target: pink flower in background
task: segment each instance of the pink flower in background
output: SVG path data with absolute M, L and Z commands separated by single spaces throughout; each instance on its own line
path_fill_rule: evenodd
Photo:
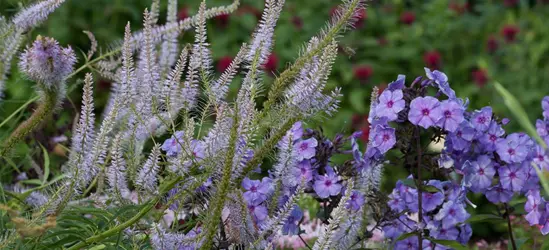
M 404 11 L 400 16 L 400 22 L 407 25 L 410 25 L 414 23 L 416 17 L 414 12 L 410 11 Z
M 436 50 L 426 51 L 423 57 L 424 62 L 427 67 L 435 69 L 439 69 L 441 67 L 441 63 L 442 59 L 441 54 Z
M 354 74 L 354 77 L 364 83 L 370 78 L 373 73 L 373 70 L 371 66 L 367 65 L 357 65 L 359 66 L 355 66 L 353 70 Z
M 503 27 L 501 31 L 501 35 L 505 38 L 506 42 L 510 43 L 515 41 L 516 37 L 520 30 L 518 26 L 516 25 L 508 24 Z
M 493 35 L 492 35 L 488 38 L 487 42 L 486 47 L 487 45 L 487 50 L 489 53 L 493 53 L 496 52 L 499 46 L 498 42 L 495 36 Z
M 487 82 L 489 80 L 487 75 L 487 71 L 484 69 L 476 69 L 471 72 L 471 76 L 475 84 L 479 87 L 483 87 Z
M 298 16 L 293 16 L 292 19 L 292 23 L 296 29 L 301 30 L 303 26 L 303 20 Z
M 177 16 L 178 14 L 178 18 L 179 20 L 183 20 L 188 17 L 189 17 L 188 10 L 188 8 L 184 6 L 185 7 L 180 8 L 180 11 L 179 9 Z
M 217 71 L 222 73 L 223 72 L 228 68 L 233 60 L 233 57 L 229 56 L 225 56 L 221 58 L 220 58 L 217 64 Z
M 268 73 L 274 74 L 277 69 L 279 60 L 277 55 L 273 53 L 271 54 L 270 54 L 263 66 L 264 70 Z
M 517 0 L 504 0 L 504 5 L 507 7 L 513 7 L 517 6 L 519 1 Z
M 225 28 L 228 26 L 230 19 L 230 15 L 228 14 L 223 14 L 216 16 L 214 19 L 215 22 L 218 27 Z

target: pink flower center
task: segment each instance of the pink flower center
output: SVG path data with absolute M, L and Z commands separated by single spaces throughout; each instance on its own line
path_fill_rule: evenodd
M 326 187 L 330 187 L 332 185 L 332 181 L 331 180 L 327 180 L 326 179 L 325 184 Z
M 430 114 L 430 110 L 428 109 L 424 109 L 423 108 L 422 113 L 424 116 L 428 116 Z
M 450 118 L 452 114 L 451 111 L 447 110 L 444 112 L 444 116 L 447 118 Z
M 484 175 L 484 169 L 481 169 L 478 171 L 479 175 Z
M 306 150 L 308 148 L 308 144 L 306 143 L 302 143 L 300 147 L 301 150 Z
M 542 155 L 538 155 L 538 160 L 540 161 L 544 161 L 544 156 Z
M 454 216 L 456 213 L 457 212 L 453 209 L 450 209 L 449 212 L 450 215 Z
M 457 137 L 460 138 L 462 137 L 462 131 L 458 131 L 456 134 Z
M 509 175 L 510 180 L 511 179 L 515 179 L 517 177 L 515 172 L 511 172 Z
M 387 101 L 387 106 L 388 108 L 392 108 L 392 107 L 394 103 L 391 99 L 388 103 Z
M 480 117 L 478 117 L 477 122 L 483 124 L 485 123 L 487 119 L 485 118 L 487 117 L 482 116 Z
M 387 134 L 383 135 L 383 141 L 385 142 L 389 140 L 390 138 L 391 137 Z
M 491 140 L 489 141 L 495 142 L 497 140 L 497 136 L 493 135 L 490 135 L 489 139 Z
M 257 192 L 257 187 L 256 186 L 252 186 L 250 189 L 250 191 L 254 193 Z
M 507 152 L 510 154 L 508 155 L 515 155 L 515 150 L 511 148 L 510 149 L 509 148 Z

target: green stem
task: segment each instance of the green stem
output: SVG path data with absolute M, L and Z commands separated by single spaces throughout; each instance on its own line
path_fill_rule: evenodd
M 47 121 L 52 115 L 56 105 L 57 101 L 57 91 L 52 89 L 44 89 L 45 96 L 44 98 L 32 115 L 26 121 L 19 125 L 17 129 L 10 135 L 0 150 L 0 158 L 4 158 L 12 149 L 16 144 L 23 140 L 26 136 L 32 132 L 40 125 Z
M 163 195 L 173 188 L 181 179 L 181 176 L 173 180 L 167 184 L 165 188 L 161 190 L 161 194 L 157 196 L 141 209 L 136 215 L 125 222 L 115 227 L 96 235 L 90 237 L 78 243 L 67 249 L 68 250 L 74 250 L 83 248 L 93 243 L 98 242 L 106 238 L 113 236 L 117 234 L 128 227 L 129 227 L 135 223 L 148 213 L 161 199 Z

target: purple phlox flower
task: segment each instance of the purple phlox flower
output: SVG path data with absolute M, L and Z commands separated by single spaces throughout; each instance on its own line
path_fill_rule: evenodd
M 467 110 L 468 107 L 470 102 L 468 98 L 463 99 L 461 98 L 454 98 L 456 99 L 452 99 L 454 100 L 465 110 Z
M 182 149 L 181 145 L 183 144 L 183 140 L 184 132 L 182 131 L 176 131 L 174 135 L 168 139 L 162 144 L 161 149 L 166 152 L 167 156 L 170 157 L 174 157 L 178 155 L 181 151 Z
M 516 133 L 515 133 L 508 136 L 507 138 L 499 140 L 496 145 L 496 151 L 500 158 L 502 160 L 508 163 L 518 163 L 524 161 L 528 155 L 528 148 L 524 145 L 521 144 L 519 139 Z
M 303 217 L 303 213 L 299 207 L 298 206 L 294 206 L 293 210 L 291 211 L 290 215 L 284 224 L 282 228 L 282 234 L 285 235 L 295 235 L 299 234 L 299 227 L 298 225 L 301 220 Z
M 297 160 L 300 161 L 304 159 L 310 159 L 315 156 L 316 151 L 315 149 L 318 145 L 318 141 L 314 138 L 310 138 L 306 140 L 301 140 L 297 142 L 294 146 L 297 152 Z
M 492 120 L 492 108 L 490 107 L 484 107 L 480 110 L 478 110 L 474 111 L 470 120 L 471 123 L 476 130 L 480 132 L 485 132 L 489 127 Z
M 470 225 L 468 224 L 463 224 L 459 227 L 460 233 L 458 239 L 457 239 L 459 243 L 463 245 L 467 245 L 472 235 L 472 229 Z
M 364 197 L 359 191 L 354 190 L 351 195 L 349 201 L 348 199 L 347 206 L 346 204 L 347 209 L 352 209 L 350 210 L 358 211 L 364 203 L 365 202 Z
M 522 192 L 525 193 L 531 190 L 535 190 L 539 189 L 539 178 L 536 171 L 533 166 L 532 166 L 530 161 L 524 161 L 525 162 L 521 163 L 521 167 L 526 176 Z
M 388 206 L 392 209 L 391 210 L 395 211 L 399 213 L 403 211 L 406 207 L 405 201 L 401 198 L 397 190 L 395 188 L 389 196 Z
M 390 83 L 389 82 L 388 88 L 391 92 L 392 91 L 399 89 L 403 89 L 405 86 L 405 80 L 406 76 L 401 74 L 397 76 L 397 80 L 394 81 Z
M 410 232 L 410 231 L 415 229 L 417 224 L 416 222 L 410 219 L 405 215 L 401 215 L 399 218 L 388 222 L 383 227 L 384 236 L 387 238 L 394 239 L 406 232 Z
M 445 240 L 455 240 L 458 238 L 459 234 L 459 230 L 455 227 L 443 228 L 445 227 L 440 227 L 436 229 L 438 230 L 433 230 L 429 231 L 430 235 L 431 236 L 436 239 Z
M 452 144 L 452 149 L 462 151 L 468 149 L 475 135 L 475 131 L 473 127 L 466 121 L 465 121 L 460 124 L 460 125 L 455 132 L 450 134 L 449 138 Z
M 418 240 L 417 236 L 412 236 L 397 242 L 396 242 L 394 250 L 417 250 L 418 248 Z
M 440 108 L 440 103 L 437 98 L 432 97 L 429 96 L 425 97 L 418 97 L 411 101 L 410 108 L 408 115 L 408 119 L 412 124 L 420 126 L 427 129 L 428 128 L 435 125 L 436 122 L 441 118 L 442 114 Z
M 250 213 L 253 217 L 256 222 L 259 223 L 263 221 L 267 218 L 268 212 L 266 207 L 257 202 L 253 202 L 248 204 L 248 208 Z
M 373 132 L 374 136 L 371 145 L 379 150 L 381 154 L 384 154 L 392 148 L 396 143 L 395 129 L 387 126 L 383 126 L 379 125 L 377 126 L 376 126 Z
M 439 167 L 448 169 L 454 166 L 454 161 L 452 157 L 451 157 L 447 154 L 441 154 L 437 160 Z
M 295 123 L 290 130 L 288 130 L 285 137 L 288 137 L 286 138 L 287 140 L 290 136 L 293 142 L 297 141 L 299 139 L 303 136 L 303 130 L 302 123 L 303 122 L 299 121 Z
M 513 192 L 504 188 L 499 184 L 498 185 L 488 188 L 486 192 L 485 193 L 486 198 L 491 202 L 495 204 L 500 203 L 506 203 L 510 201 L 513 195 Z
M 428 212 L 433 211 L 438 206 L 443 203 L 444 199 L 444 194 L 440 192 L 433 193 L 427 192 L 422 192 L 422 197 L 423 202 L 422 203 L 422 207 L 423 211 Z
M 294 179 L 296 180 L 288 180 L 293 178 L 285 178 L 282 180 L 286 186 L 294 186 L 300 183 L 301 183 L 302 179 L 306 183 L 312 181 L 313 177 L 313 169 L 310 160 L 303 160 L 291 169 L 292 177 L 296 178 Z
M 535 144 L 531 137 L 527 134 L 523 132 L 520 132 L 509 135 L 512 137 L 514 137 L 518 138 L 519 144 L 520 144 L 526 147 L 533 147 Z
M 504 129 L 495 121 L 492 121 L 488 129 L 480 138 L 480 142 L 481 142 L 483 146 L 485 151 L 490 152 L 492 152 L 496 150 L 496 144 L 497 142 L 505 133 Z
M 194 158 L 200 160 L 204 158 L 205 156 L 205 152 L 206 146 L 205 142 L 204 142 L 200 140 L 192 140 L 191 142 L 191 146 L 192 154 Z
M 545 210 L 539 224 L 540 225 L 542 226 L 541 231 L 541 232 L 543 235 L 547 235 L 549 232 L 549 205 L 546 201 L 545 203 Z
M 545 96 L 542 100 L 543 117 L 547 120 L 549 120 L 549 96 Z
M 531 190 L 526 194 L 527 200 L 527 201 L 524 208 L 527 213 L 525 217 L 525 219 L 529 222 L 530 226 L 536 225 L 539 224 L 541 217 L 541 211 L 542 213 L 541 207 L 543 201 L 540 195 L 539 190 Z
M 334 196 L 340 193 L 341 191 L 342 186 L 338 182 L 338 176 L 334 173 L 333 172 L 325 175 L 320 175 L 316 177 L 313 187 L 317 195 L 321 198 L 327 198 L 330 196 Z
M 429 240 L 425 239 L 423 239 L 423 250 L 449 250 L 450 248 L 444 246 L 433 242 Z
M 549 170 L 549 157 L 547 154 L 547 153 L 544 148 L 538 145 L 534 148 L 536 149 L 532 151 L 533 156 L 532 157 L 533 162 L 539 167 L 543 169 Z
M 456 203 L 452 200 L 448 200 L 450 201 L 445 202 L 439 212 L 435 215 L 435 219 L 442 222 L 442 228 L 447 229 L 453 227 L 457 224 L 463 222 L 468 219 L 470 215 L 467 212 L 464 207 L 462 203 Z
M 489 156 L 485 155 L 480 155 L 476 161 L 466 161 L 463 168 L 463 171 L 465 174 L 463 181 L 464 186 L 468 187 L 475 192 L 479 192 L 484 190 L 491 186 L 493 177 L 494 177 L 496 171 L 495 171 L 492 160 Z
M 382 93 L 379 97 L 379 102 L 376 106 L 376 115 L 379 117 L 387 117 L 388 121 L 395 121 L 398 117 L 398 113 L 404 109 L 405 105 L 405 101 L 403 98 L 403 92 L 400 88 L 393 91 L 386 89 Z
M 464 114 L 464 108 L 454 100 L 446 100 L 441 102 L 440 106 L 440 110 L 442 114 L 441 118 L 437 122 L 437 126 L 438 126 L 450 132 L 454 132 L 462 122 L 464 119 L 463 112 Z
M 539 118 L 536 122 L 536 129 L 539 136 L 543 138 L 549 136 L 549 122 L 545 120 L 541 120 Z
M 502 166 L 498 168 L 498 172 L 500 179 L 500 183 L 503 188 L 516 192 L 520 192 L 524 185 L 526 179 L 526 175 L 523 169 L 520 164 L 514 164 L 510 165 Z
M 440 92 L 441 92 L 451 99 L 452 99 L 456 98 L 455 91 L 450 87 L 448 82 L 448 78 L 445 73 L 442 72 L 437 70 L 432 71 L 428 68 L 424 68 L 427 76 L 430 80 L 434 81 L 438 87 Z
M 396 188 L 398 188 L 399 193 L 406 203 L 412 203 L 416 201 L 417 201 L 418 195 L 418 193 L 416 189 L 403 184 L 400 180 L 397 182 Z
M 249 203 L 257 202 L 260 203 L 266 200 L 271 188 L 269 184 L 271 183 L 269 183 L 257 180 L 250 180 L 250 179 L 246 177 L 243 181 L 242 183 L 242 187 L 246 190 L 247 190 L 243 195 L 244 199 Z
M 352 154 L 355 161 L 355 164 L 360 167 L 363 165 L 364 161 L 362 153 L 360 150 L 359 145 L 357 139 L 358 137 L 359 139 L 362 134 L 362 131 L 358 131 L 358 132 L 353 133 L 351 137 L 350 138 L 351 140 Z

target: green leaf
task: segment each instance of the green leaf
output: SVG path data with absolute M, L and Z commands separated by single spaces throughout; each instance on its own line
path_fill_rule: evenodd
M 531 238 L 517 238 L 519 239 L 515 239 L 515 242 L 517 249 L 530 249 L 528 248 L 524 248 L 528 246 L 526 243 L 530 242 L 531 244 L 532 240 Z M 511 244 L 510 244 L 507 246 L 512 248 Z
M 502 220 L 504 219 L 499 216 L 491 214 L 476 214 L 472 216 L 466 221 L 466 223 L 479 222 L 489 220 Z
M 417 233 L 415 232 L 408 232 L 410 233 L 406 233 L 399 236 L 395 241 L 396 242 L 409 238 L 409 237 L 417 235 Z
M 98 250 L 105 249 L 106 247 L 106 245 L 102 244 L 100 245 L 98 245 L 91 248 L 88 249 L 90 250 Z
M 434 186 L 430 185 L 424 185 L 426 186 L 422 186 L 422 190 L 426 191 L 430 193 L 436 193 L 442 191 L 440 190 Z
M 403 179 L 405 180 L 401 180 L 402 184 L 409 187 L 416 188 L 417 188 L 415 183 L 414 180 L 415 179 Z
M 465 250 L 469 249 L 469 248 L 460 244 L 459 242 L 450 240 L 440 240 L 429 238 L 427 239 L 435 243 L 445 246 L 450 247 L 457 250 Z
M 42 150 L 44 157 L 44 172 L 43 176 L 42 185 L 44 185 L 47 181 L 49 176 L 50 170 L 50 162 L 49 155 L 46 149 L 43 145 L 40 144 L 40 146 L 42 149 Z

